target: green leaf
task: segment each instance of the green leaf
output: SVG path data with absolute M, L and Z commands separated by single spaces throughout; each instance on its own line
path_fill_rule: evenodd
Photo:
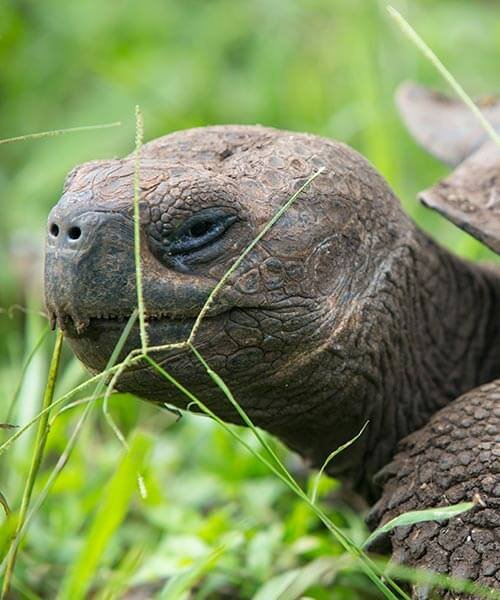
M 136 474 L 141 471 L 152 446 L 152 438 L 144 432 L 136 432 L 130 443 L 130 450 L 123 457 L 119 466 L 103 492 L 103 500 L 98 508 L 86 537 L 86 541 L 63 584 L 59 595 L 60 599 L 76 600 L 85 597 L 86 592 L 92 581 L 100 560 L 110 540 L 124 519 L 136 489 Z
M 428 509 L 411 511 L 407 512 L 392 519 L 388 522 L 371 533 L 369 537 L 364 541 L 363 547 L 367 547 L 371 543 L 381 534 L 386 533 L 399 526 L 407 526 L 426 521 L 436 521 L 447 520 L 470 510 L 475 506 L 475 502 L 465 502 L 456 505 L 432 508 Z

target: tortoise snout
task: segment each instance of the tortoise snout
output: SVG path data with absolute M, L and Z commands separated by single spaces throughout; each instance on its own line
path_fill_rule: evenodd
M 47 241 L 48 245 L 61 250 L 78 251 L 89 244 L 94 236 L 97 226 L 102 217 L 99 212 L 86 212 L 78 214 L 71 213 L 67 214 L 59 212 L 56 207 L 49 216 L 48 225 Z
M 135 270 L 133 247 L 133 222 L 123 215 L 117 213 L 83 209 L 60 203 L 49 214 L 45 261 L 45 298 L 48 311 L 58 321 L 61 328 L 65 330 L 69 317 L 74 323 L 77 330 L 81 330 L 91 318 L 104 313 L 129 314 L 130 297 L 134 298 Z

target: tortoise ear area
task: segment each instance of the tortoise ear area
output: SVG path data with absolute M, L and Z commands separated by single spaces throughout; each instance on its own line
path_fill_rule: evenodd
M 493 140 L 484 145 L 458 167 L 450 175 L 419 195 L 420 201 L 425 205 L 439 212 L 459 227 L 485 244 L 495 252 L 500 254 L 500 148 Z
M 407 128 L 417 142 L 431 154 L 443 162 L 452 166 L 456 166 L 476 151 L 488 138 L 486 133 L 468 107 L 461 101 L 411 82 L 406 82 L 399 87 L 396 93 L 396 103 L 402 118 Z M 483 113 L 495 129 L 500 132 L 500 98 L 486 97 L 477 102 Z

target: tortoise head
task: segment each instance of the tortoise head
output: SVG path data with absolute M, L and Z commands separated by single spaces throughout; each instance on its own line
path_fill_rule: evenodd
M 492 97 L 481 98 L 477 103 L 485 118 L 490 124 L 496 141 L 492 139 L 475 114 L 462 102 L 412 83 L 406 83 L 400 87 L 397 96 L 397 103 L 407 127 L 418 142 L 427 150 L 442 161 L 456 167 L 452 174 L 419 195 L 422 203 L 442 214 L 458 226 L 486 244 L 495 252 L 500 253 L 500 99 Z
M 196 318 L 214 287 L 231 265 L 285 203 L 321 166 L 325 170 L 300 193 L 299 197 L 251 251 L 220 290 L 196 333 L 194 344 L 217 373 L 233 388 L 250 416 L 261 423 L 299 419 L 305 410 L 303 390 L 327 385 L 326 380 L 316 381 L 314 368 L 307 368 L 327 346 L 330 358 L 342 362 L 360 327 L 359 309 L 381 268 L 411 226 L 385 182 L 359 154 L 342 144 L 314 136 L 249 126 L 221 126 L 177 132 L 143 146 L 140 161 L 140 259 L 149 344 L 155 346 L 183 341 L 189 336 Z M 78 167 L 68 176 L 63 195 L 48 218 L 45 282 L 47 310 L 65 333 L 76 355 L 93 371 L 103 370 L 137 301 L 134 250 L 133 202 L 135 161 L 133 156 L 120 160 L 94 161 Z M 234 418 L 234 412 L 190 352 L 182 350 L 161 350 L 153 355 L 166 369 L 225 418 Z M 157 402 L 170 402 L 183 406 L 188 402 L 154 370 L 137 364 L 122 375 L 118 386 Z M 139 347 L 138 328 L 133 330 L 123 352 Z M 336 385 L 345 385 L 340 375 Z

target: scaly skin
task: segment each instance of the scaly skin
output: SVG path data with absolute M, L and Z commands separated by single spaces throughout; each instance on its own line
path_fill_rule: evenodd
M 495 272 L 464 262 L 437 246 L 407 218 L 387 184 L 359 154 L 344 145 L 310 135 L 285 132 L 260 127 L 222 126 L 175 133 L 145 145 L 140 159 L 143 286 L 152 345 L 184 340 L 210 291 L 234 260 L 299 186 L 319 167 L 326 168 L 257 246 L 229 280 L 199 330 L 195 343 L 210 365 L 225 380 L 253 422 L 276 435 L 317 467 L 334 448 L 352 438 L 369 418 L 371 424 L 359 441 L 330 464 L 329 471 L 373 498 L 379 493 L 371 477 L 392 458 L 398 441 L 424 425 L 432 414 L 468 390 L 499 377 L 500 279 Z M 50 215 L 46 268 L 46 297 L 48 310 L 62 327 L 75 353 L 93 372 L 103 369 L 128 315 L 136 304 L 132 212 L 134 159 L 98 161 L 77 167 L 69 177 L 62 198 Z M 241 421 L 190 352 L 169 351 L 155 356 L 169 371 L 227 421 Z M 232 221 L 222 236 L 193 253 L 172 254 L 184 222 L 203 209 Z M 155 373 L 145 366 L 127 371 L 118 386 L 155 402 L 168 402 L 184 408 L 187 400 Z M 81 237 L 72 241 L 64 237 L 73 225 L 80 227 Z M 136 329 L 125 351 L 140 345 Z
M 440 506 L 473 500 L 477 503 L 474 509 L 447 523 L 426 522 L 409 527 L 400 527 L 389 534 L 394 561 L 449 574 L 455 577 L 471 579 L 484 586 L 500 589 L 500 379 L 464 395 L 437 413 L 424 428 L 405 438 L 395 459 L 376 476 L 383 489 L 383 495 L 371 511 L 369 521 L 373 526 L 384 523 L 402 513 L 424 507 Z M 414 590 L 416 598 L 426 598 L 428 590 L 422 587 Z M 451 591 L 439 596 L 450 600 L 458 597 L 473 598 L 473 596 L 459 596 Z

